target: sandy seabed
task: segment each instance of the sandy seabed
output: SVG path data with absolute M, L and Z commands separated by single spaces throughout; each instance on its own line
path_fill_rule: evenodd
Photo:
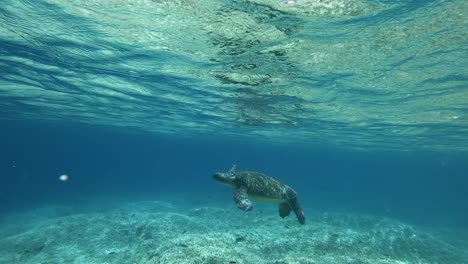
M 78 212 L 68 207 L 54 206 L 39 208 L 29 212 L 3 216 L 0 222 L 0 263 L 16 264 L 91 263 L 102 264 L 106 263 L 187 264 L 333 264 L 341 263 L 366 264 L 441 263 L 447 264 L 468 263 L 468 255 L 465 248 L 458 243 L 452 243 L 438 234 L 396 220 L 383 217 L 337 213 L 320 213 L 307 210 L 307 223 L 301 226 L 293 215 L 284 219 L 280 218 L 274 206 L 261 207 L 246 214 L 233 206 L 193 207 L 179 207 L 167 202 L 155 201 L 145 201 L 125 204 L 115 209 L 90 212 Z

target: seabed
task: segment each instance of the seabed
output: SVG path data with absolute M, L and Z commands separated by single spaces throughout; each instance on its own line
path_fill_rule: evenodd
M 110 210 L 79 213 L 68 207 L 60 206 L 50 206 L 19 214 L 3 216 L 0 222 L 0 263 L 20 264 L 59 263 L 91 263 L 203 264 L 335 264 L 339 263 L 366 264 L 443 263 L 449 264 L 468 263 L 468 257 L 464 247 L 448 241 L 441 236 L 387 217 L 318 212 L 305 208 L 308 217 L 306 225 L 300 225 L 294 215 L 281 220 L 273 206 L 261 206 L 248 213 L 242 212 L 232 205 L 207 207 L 176 206 L 170 203 L 158 201 L 144 201 L 124 204 Z

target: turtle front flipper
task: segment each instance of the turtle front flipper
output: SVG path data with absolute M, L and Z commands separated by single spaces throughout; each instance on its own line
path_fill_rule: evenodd
M 239 188 L 234 190 L 234 200 L 238 208 L 245 211 L 249 211 L 253 209 L 253 207 L 251 202 L 249 199 L 247 192 L 245 188 Z
M 283 202 L 278 204 L 279 209 L 279 213 L 280 217 L 285 218 L 283 217 L 289 216 L 292 210 L 291 206 L 287 202 Z

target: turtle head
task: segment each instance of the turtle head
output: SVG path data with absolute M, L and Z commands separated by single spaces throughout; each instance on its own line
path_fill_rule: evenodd
M 231 173 L 215 173 L 213 176 L 214 180 L 218 182 L 219 183 L 227 185 L 233 187 L 235 183 L 235 176 Z
M 236 165 L 234 164 L 228 172 L 224 173 L 217 173 L 213 175 L 214 180 L 215 180 L 219 183 L 227 185 L 233 187 L 235 187 L 235 181 Z

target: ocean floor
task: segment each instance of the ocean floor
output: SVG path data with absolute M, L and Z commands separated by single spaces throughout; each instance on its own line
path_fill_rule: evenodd
M 467 246 L 457 242 L 451 243 L 447 238 L 449 232 L 432 232 L 405 224 L 396 220 L 382 217 L 336 213 L 319 213 L 307 209 L 307 225 L 300 225 L 294 215 L 282 220 L 273 205 L 260 206 L 249 212 L 242 212 L 233 205 L 191 208 L 160 201 L 143 201 L 125 204 L 113 209 L 90 212 L 78 212 L 69 207 L 57 206 L 44 207 L 28 212 L 5 216 L 0 221 L 0 263 L 42 264 L 65 263 L 95 263 L 200 264 L 328 264 L 347 263 L 352 264 L 459 263 L 468 263 Z

